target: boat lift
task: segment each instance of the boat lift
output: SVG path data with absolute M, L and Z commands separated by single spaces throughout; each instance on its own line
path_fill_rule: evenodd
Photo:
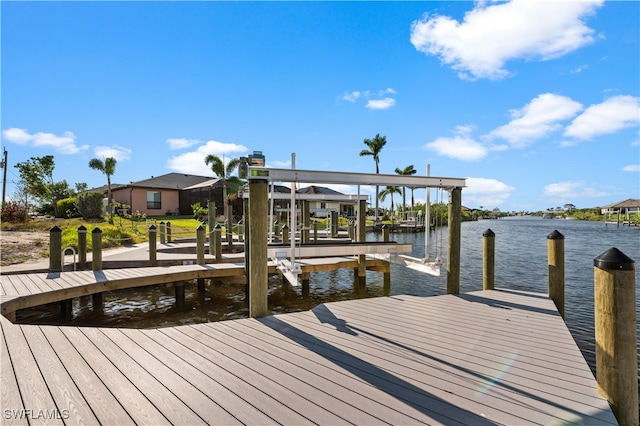
M 297 226 L 296 209 L 296 192 L 294 188 L 296 183 L 325 184 L 344 184 L 357 185 L 359 198 L 361 185 L 373 186 L 378 185 L 386 185 L 401 186 L 411 188 L 427 188 L 427 199 L 431 188 L 437 188 L 450 191 L 456 188 L 461 188 L 465 186 L 465 178 L 433 177 L 429 175 L 429 166 L 427 166 L 427 176 L 405 175 L 373 174 L 346 172 L 318 171 L 295 169 L 295 154 L 292 154 L 292 169 L 267 168 L 263 166 L 264 162 L 257 166 L 249 159 L 242 156 L 239 169 L 239 177 L 251 180 L 265 180 L 269 182 L 288 182 L 292 183 L 291 194 L 291 244 L 288 257 L 286 250 L 280 249 L 269 254 L 271 258 L 288 281 L 294 286 L 299 286 L 298 276 L 301 272 L 300 264 L 296 262 L 296 255 L 295 238 Z M 429 259 L 429 229 L 425 228 L 425 258 L 421 259 L 400 254 L 398 248 L 405 252 L 405 247 L 386 248 L 387 253 L 370 253 L 376 256 L 383 256 L 391 261 L 418 271 L 434 275 L 439 275 L 441 259 Z M 358 208 L 358 218 L 367 213 Z M 430 224 L 429 212 L 427 208 L 426 225 Z

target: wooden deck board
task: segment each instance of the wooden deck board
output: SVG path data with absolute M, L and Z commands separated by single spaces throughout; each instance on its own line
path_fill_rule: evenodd
M 18 412 L 22 412 L 24 409 L 19 387 L 17 382 L 15 370 L 8 351 L 7 343 L 3 332 L 0 341 L 0 368 L 1 372 L 0 389 L 0 407 Z M 28 425 L 27 419 L 17 415 L 6 415 L 3 411 L 3 424 L 10 425 Z M 3 317 L 1 321 L 6 321 Z
M 265 336 L 262 331 L 244 324 L 236 329 L 236 322 L 227 322 L 223 325 L 231 326 L 229 331 L 224 327 L 199 327 L 197 330 L 216 338 L 224 345 L 221 350 L 237 359 L 252 358 L 265 365 L 273 368 L 272 372 L 274 379 L 287 383 L 296 389 L 309 388 L 311 393 L 320 392 L 324 407 L 348 421 L 362 423 L 357 416 L 362 416 L 362 412 L 378 416 L 378 420 L 369 420 L 368 423 L 375 423 L 385 421 L 395 424 L 409 424 L 418 422 L 423 415 L 395 398 L 384 393 L 373 395 L 375 388 L 359 380 L 353 380 L 340 372 L 335 366 L 312 362 L 305 356 L 304 351 L 297 351 L 293 342 L 274 341 L 270 336 Z M 233 338 L 232 345 L 222 343 Z M 267 374 L 263 367 L 262 374 Z
M 488 373 L 485 369 L 469 368 L 458 365 L 450 358 L 434 356 L 430 350 L 416 351 L 412 348 L 409 353 L 414 359 L 407 359 L 407 345 L 396 342 L 396 338 L 393 332 L 379 332 L 375 338 L 387 342 L 393 342 L 397 349 L 393 352 L 370 345 L 359 345 L 359 334 L 356 330 L 357 338 L 345 332 L 338 335 L 324 329 L 332 325 L 314 325 L 308 318 L 304 322 L 301 317 L 287 319 L 286 323 L 295 324 L 306 330 L 312 330 L 312 334 L 324 341 L 343 348 L 361 360 L 377 364 L 383 369 L 419 388 L 428 387 L 435 396 L 444 397 L 450 388 L 459 389 L 455 396 L 450 398 L 457 406 L 468 407 L 470 411 L 482 411 L 484 415 L 501 422 L 512 424 L 526 421 L 539 421 L 546 424 L 558 420 L 553 416 L 545 413 L 550 408 L 559 408 L 552 405 L 556 396 L 552 392 L 556 390 L 560 380 L 550 383 L 549 379 L 542 381 L 536 381 L 536 376 L 513 382 L 501 380 L 500 376 L 505 366 L 511 363 L 494 363 L 493 372 Z M 522 410 L 523 404 L 538 409 L 541 414 L 536 418 L 523 419 L 514 415 Z M 483 389 L 491 389 L 482 402 L 477 401 L 477 394 Z M 566 403 L 562 408 L 567 410 L 566 414 L 571 414 L 572 407 L 570 403 Z M 499 381 L 499 385 L 493 390 L 494 384 Z M 515 370 L 518 364 L 509 366 Z
M 529 334 L 526 339 L 520 339 L 516 342 L 512 339 L 503 339 L 504 345 L 494 346 L 487 346 L 489 337 L 496 339 L 501 337 L 496 333 L 492 336 L 487 336 L 485 332 L 468 332 L 474 326 L 482 323 L 482 319 L 469 323 L 461 321 L 451 326 L 457 328 L 454 333 L 448 330 L 434 328 L 432 324 L 424 323 L 420 312 L 412 312 L 411 316 L 417 320 L 411 324 L 398 323 L 393 317 L 382 319 L 370 314 L 382 306 L 367 305 L 371 300 L 375 303 L 375 299 L 369 299 L 355 308 L 357 314 L 353 320 L 356 324 L 360 321 L 369 326 L 371 330 L 386 329 L 391 328 L 391 332 L 395 338 L 407 343 L 414 341 L 416 337 L 410 333 L 420 333 L 419 337 L 422 342 L 430 342 L 429 347 L 441 348 L 449 352 L 441 352 L 445 356 L 450 356 L 460 352 L 464 346 L 459 346 L 457 350 L 451 350 L 468 339 L 466 344 L 474 344 L 475 356 L 473 360 L 474 364 L 482 361 L 484 357 L 507 364 L 511 357 L 505 353 L 504 348 L 512 348 L 516 345 L 523 349 L 520 358 L 527 363 L 522 367 L 530 376 L 537 375 L 547 376 L 551 379 L 558 378 L 564 381 L 579 380 L 571 382 L 571 386 L 578 384 L 592 384 L 590 377 L 582 378 L 571 373 L 577 368 L 579 372 L 583 372 L 587 366 L 574 344 L 574 353 L 563 352 L 558 358 L 562 358 L 563 364 L 555 370 L 550 370 L 550 363 L 548 350 L 544 351 L 544 346 L 548 346 L 547 336 L 556 336 L 566 331 L 566 338 L 571 339 L 568 330 L 563 330 L 563 327 L 548 329 L 539 342 L 533 345 L 529 342 L 537 337 Z M 347 307 L 340 305 L 335 307 L 336 312 L 342 312 Z M 451 335 L 455 336 L 446 345 L 440 344 Z M 478 330 L 487 330 L 482 325 Z M 517 335 L 517 330 L 512 330 L 513 335 Z M 572 358 L 572 364 L 565 361 Z M 554 344 L 554 355 L 556 353 Z M 505 355 L 500 358 L 501 353 Z
M 72 379 L 93 411 L 99 423 L 108 425 L 121 424 L 129 424 L 134 421 L 94 370 L 80 354 L 77 349 L 62 332 L 59 327 L 51 326 L 42 326 L 40 329 L 57 355 Z
M 105 329 L 82 328 L 81 332 L 87 336 L 122 373 L 139 391 L 147 399 L 155 406 L 170 423 L 177 424 L 201 424 L 205 420 L 193 411 L 195 410 L 173 393 L 171 389 L 176 389 L 178 385 L 174 376 L 165 371 L 155 371 L 157 376 L 144 365 L 139 362 L 141 357 L 136 359 L 140 352 L 134 347 L 123 349 L 104 334 Z M 192 388 L 186 386 L 187 391 Z
M 129 330 L 103 329 L 102 332 L 154 377 L 158 379 L 173 394 L 203 420 L 209 423 L 237 424 L 238 420 L 205 394 L 193 383 L 198 383 L 206 376 L 200 375 L 193 375 L 193 369 L 187 364 L 183 362 L 175 362 L 176 354 L 166 347 L 158 345 L 146 338 L 147 334 L 155 332 L 151 330 Z M 174 359 L 173 365 L 169 360 Z M 221 398 L 225 396 L 217 393 Z M 246 409 L 253 409 L 249 405 Z M 260 419 L 264 422 L 265 416 Z M 208 385 L 213 385 L 209 380 Z
M 567 369 L 575 368 L 575 362 L 583 359 L 575 351 L 567 352 L 566 347 L 563 343 L 557 352 L 559 360 L 562 364 L 554 371 L 549 371 L 549 360 L 544 358 L 549 355 L 540 348 L 555 340 L 560 330 L 552 329 L 553 331 L 546 330 L 545 334 L 536 333 L 527 335 L 527 339 L 509 337 L 505 338 L 505 333 L 510 330 L 499 330 L 473 318 L 467 318 L 464 313 L 456 316 L 454 326 L 458 328 L 454 334 L 449 329 L 434 326 L 443 319 L 442 313 L 413 311 L 409 314 L 416 320 L 411 324 L 398 322 L 394 316 L 383 319 L 374 313 L 383 308 L 373 299 L 364 301 L 353 308 L 342 306 L 334 307 L 338 312 L 342 312 L 346 309 L 353 309 L 353 321 L 360 326 L 366 325 L 374 329 L 390 330 L 396 338 L 408 343 L 415 340 L 413 333 L 419 333 L 422 340 L 430 342 L 429 347 L 434 348 L 442 347 L 448 354 L 455 355 L 467 345 L 474 345 L 475 362 L 481 361 L 485 355 L 493 360 L 505 363 L 510 362 L 511 354 L 505 353 L 504 348 L 516 345 L 526 350 L 521 357 L 526 357 L 527 364 L 532 374 L 541 374 L 556 378 L 559 373 L 563 379 L 569 380 L 573 377 Z M 502 338 L 502 344 L 496 345 L 488 337 L 495 339 Z M 514 321 L 505 321 L 501 321 L 510 324 Z M 403 304 L 404 308 L 397 308 L 406 310 L 407 306 Z M 523 330 L 529 328 L 525 323 Z M 569 337 L 568 331 L 564 341 Z M 443 356 L 451 356 L 444 352 Z M 534 345 L 530 342 L 535 339 Z
M 55 402 L 57 409 L 57 414 L 63 419 L 67 417 L 72 418 L 83 424 L 97 424 L 97 419 L 93 412 L 87 404 L 82 393 L 78 389 L 68 372 L 47 340 L 38 327 L 21 327 L 45 381 L 49 384 L 48 388 Z
M 295 402 L 302 402 L 293 394 L 281 391 L 279 384 L 268 381 L 258 374 L 253 375 L 242 366 L 239 368 L 236 362 L 222 356 L 211 349 L 207 350 L 207 346 L 189 337 L 185 332 L 188 327 L 177 329 L 166 329 L 153 334 L 154 344 L 169 348 L 174 352 L 183 354 L 184 360 L 192 373 L 191 377 L 198 380 L 200 390 L 211 397 L 240 421 L 245 424 L 260 424 L 276 422 L 283 424 L 295 424 L 308 423 L 309 419 L 301 415 L 299 411 L 292 408 Z
M 54 425 L 63 423 L 61 418 L 45 418 L 45 413 L 60 413 L 49 391 L 49 385 L 54 386 L 54 383 L 48 384 L 43 377 L 20 326 L 12 324 L 2 317 L 0 324 L 7 343 L 9 356 L 13 367 L 24 410 L 14 414 L 18 417 L 26 416 L 30 424 Z M 3 409 L 13 409 L 13 407 L 3 407 Z
M 214 338 L 211 334 L 203 332 L 202 326 L 185 330 L 180 330 L 190 340 L 197 343 L 194 347 L 203 356 L 207 357 L 243 382 L 250 378 L 248 386 L 256 386 L 268 394 L 284 402 L 299 415 L 304 417 L 303 423 L 313 422 L 313 419 L 321 419 L 328 424 L 341 424 L 346 422 L 357 423 L 371 423 L 379 420 L 363 412 L 353 408 L 347 417 L 336 413 L 335 405 L 339 405 L 343 402 L 335 398 L 327 398 L 328 395 L 311 388 L 298 378 L 290 376 L 286 371 L 276 369 L 271 365 L 255 358 Z M 172 337 L 179 332 L 175 330 L 163 330 L 164 333 Z M 260 364 L 260 368 L 255 367 Z
M 95 342 L 85 335 L 80 328 L 70 327 L 61 327 L 60 330 L 92 369 L 96 376 L 94 380 L 99 380 L 108 388 L 115 398 L 136 424 L 147 424 L 162 425 L 170 423 L 161 410 L 150 401 L 147 397 L 133 382 L 129 376 L 115 365 L 114 361 L 110 358 L 97 347 Z M 126 424 L 125 418 L 121 423 Z
M 16 325 L 0 317 L 2 374 L 1 407 L 16 411 L 3 424 L 99 423 L 104 424 L 385 424 L 548 424 L 574 422 L 588 424 L 616 424 L 606 401 L 598 395 L 594 377 L 553 304 L 546 296 L 506 290 L 431 297 L 395 296 L 321 304 L 310 311 L 250 319 L 149 330 Z M 236 264 L 198 266 L 194 265 L 126 270 L 64 272 L 60 274 L 33 274 L 19 278 L 0 277 L 2 308 L 33 292 L 31 303 L 86 295 L 100 291 L 229 273 L 243 273 Z M 32 418 L 34 410 L 69 415 L 69 419 Z

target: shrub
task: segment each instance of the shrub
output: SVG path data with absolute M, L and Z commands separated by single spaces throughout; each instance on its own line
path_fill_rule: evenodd
M 8 201 L 2 206 L 1 215 L 1 220 L 7 222 L 13 223 L 22 222 L 26 221 L 27 215 L 27 211 L 25 206 L 15 201 Z
M 76 197 L 67 198 L 57 201 L 57 207 L 58 217 L 67 218 L 72 218 L 79 217 L 80 215 L 76 207 L 77 199 Z
M 84 219 L 97 219 L 102 218 L 103 210 L 103 195 L 101 192 L 93 191 L 87 191 L 78 195 L 76 205 L 77 210 Z

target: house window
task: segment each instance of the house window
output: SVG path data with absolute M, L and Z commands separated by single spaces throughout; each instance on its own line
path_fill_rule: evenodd
M 157 191 L 147 191 L 147 209 L 157 209 L 157 210 L 161 209 L 161 192 Z

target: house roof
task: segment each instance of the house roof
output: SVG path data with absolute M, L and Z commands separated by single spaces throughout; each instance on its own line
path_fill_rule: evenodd
M 304 194 L 312 194 L 335 195 L 344 195 L 344 194 L 329 188 L 312 185 L 308 187 L 302 188 L 296 191 L 297 193 Z
M 143 188 L 160 189 L 170 189 L 181 190 L 199 184 L 213 180 L 211 177 L 200 176 L 180 173 L 169 173 L 167 174 L 138 181 L 127 184 L 112 184 L 112 190 L 117 189 L 137 187 Z M 94 190 L 106 190 L 106 186 L 104 187 L 97 188 Z
M 640 207 L 640 199 L 630 199 L 632 198 L 628 199 L 611 204 L 604 206 L 603 208 L 611 209 L 614 208 L 625 208 Z

